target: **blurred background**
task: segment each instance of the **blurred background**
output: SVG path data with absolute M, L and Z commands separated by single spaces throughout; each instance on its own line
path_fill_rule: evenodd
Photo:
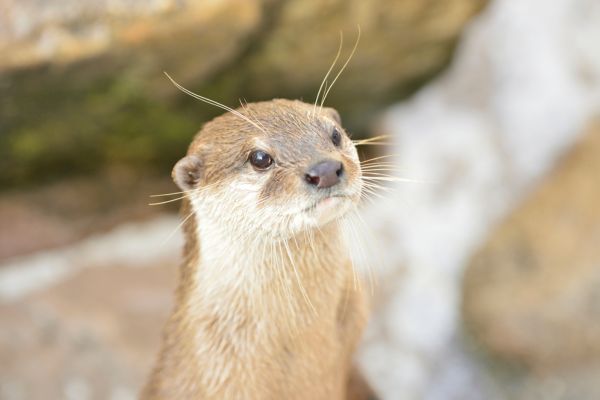
M 383 399 L 482 400 L 527 399 L 599 399 L 600 391 L 600 3 L 596 0 L 184 0 L 0 0 L 0 399 L 135 399 L 158 351 L 161 328 L 170 309 L 182 242 L 178 229 L 177 202 L 149 207 L 150 195 L 175 191 L 169 172 L 202 124 L 222 112 L 181 93 L 162 75 L 164 70 L 187 88 L 230 106 L 277 97 L 299 98 L 311 103 L 337 50 L 340 30 L 345 34 L 342 58 L 349 54 L 360 24 L 362 35 L 357 52 L 325 101 L 340 111 L 345 127 L 356 137 L 390 135 L 389 145 L 359 149 L 362 157 L 391 154 L 401 177 L 415 182 L 394 183 L 384 195 L 363 207 L 369 263 L 376 272 L 372 318 L 356 358 Z

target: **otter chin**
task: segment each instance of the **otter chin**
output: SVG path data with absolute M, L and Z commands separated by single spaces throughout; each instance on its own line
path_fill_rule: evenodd
M 298 101 L 276 99 L 268 102 L 251 103 L 222 115 L 207 123 L 194 138 L 185 156 L 173 167 L 172 177 L 185 195 L 182 210 L 186 243 L 174 310 L 165 328 L 163 344 L 155 367 L 142 395 L 144 399 L 344 399 L 351 395 L 347 388 L 362 386 L 360 393 L 373 395 L 353 364 L 353 354 L 367 319 L 366 302 L 351 261 L 340 223 L 358 204 L 363 189 L 362 174 L 356 149 L 343 127 L 337 111 Z
M 350 211 L 353 207 L 353 202 L 347 195 L 335 195 L 333 196 L 327 196 L 318 200 L 311 206 L 305 209 L 305 213 L 308 213 L 308 218 L 312 218 L 316 226 L 321 226 L 333 221 L 338 220 L 344 217 L 346 213 Z

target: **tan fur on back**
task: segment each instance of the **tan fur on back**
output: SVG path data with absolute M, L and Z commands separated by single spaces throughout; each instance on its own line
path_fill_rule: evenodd
M 269 223 L 268 214 L 302 205 L 298 193 L 304 183 L 295 176 L 317 156 L 298 147 L 317 149 L 343 160 L 349 180 L 360 180 L 360 170 L 353 149 L 349 147 L 336 152 L 327 145 L 326 134 L 319 134 L 322 124 L 333 124 L 326 116 L 315 121 L 309 118 L 312 105 L 296 102 L 278 100 L 249 106 L 248 110 L 238 110 L 252 117 L 265 132 L 230 114 L 219 117 L 204 127 L 190 147 L 188 154 L 202 154 L 206 195 L 219 200 L 185 200 L 182 209 L 183 218 L 195 213 L 184 225 L 186 243 L 174 310 L 166 326 L 159 359 L 142 395 L 143 399 L 345 399 L 353 354 L 366 320 L 366 308 L 337 222 L 333 221 L 314 229 L 299 229 L 294 215 Z M 268 174 L 256 175 L 241 161 L 256 144 L 269 147 L 280 164 Z M 279 241 L 280 232 L 292 232 L 286 241 Z M 228 203 L 230 195 L 241 196 L 241 200 Z M 237 204 L 245 201 L 258 206 L 251 208 Z M 270 228 L 262 233 L 262 220 Z M 284 141 L 298 140 L 290 145 Z M 230 176 L 241 176 L 229 181 Z

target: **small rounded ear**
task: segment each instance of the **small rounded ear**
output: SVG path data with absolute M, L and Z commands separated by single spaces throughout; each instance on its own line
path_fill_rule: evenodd
M 341 118 L 338 112 L 334 109 L 329 107 L 326 107 L 322 109 L 325 111 L 326 115 L 330 117 L 340 125 L 341 125 Z
M 172 177 L 174 181 L 178 186 L 180 188 L 185 191 L 193 189 L 199 182 L 202 176 L 202 161 L 197 155 L 188 155 L 177 162 L 172 171 Z

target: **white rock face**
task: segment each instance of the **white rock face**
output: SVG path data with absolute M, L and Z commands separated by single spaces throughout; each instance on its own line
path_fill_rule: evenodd
M 73 245 L 62 248 L 43 251 L 30 255 L 0 263 L 0 305 L 23 297 L 30 293 L 65 280 L 86 268 L 116 265 L 144 266 L 164 260 L 167 264 L 177 259 L 184 242 L 177 216 L 160 216 L 148 221 L 124 224 L 106 233 L 96 234 Z
M 382 131 L 393 135 L 398 166 L 403 176 L 421 182 L 398 184 L 393 194 L 366 210 L 364 219 L 372 226 L 377 242 L 376 249 L 384 263 L 377 270 L 379 280 L 377 306 L 359 358 L 369 379 L 385 399 L 483 399 L 500 398 L 481 383 L 481 375 L 460 348 L 459 300 L 461 275 L 466 262 L 496 221 L 506 213 L 532 185 L 552 167 L 556 159 L 570 147 L 592 115 L 600 112 L 600 3 L 596 0 L 495 0 L 473 23 L 466 32 L 453 64 L 445 75 L 422 90 L 412 99 L 391 108 L 383 118 Z

